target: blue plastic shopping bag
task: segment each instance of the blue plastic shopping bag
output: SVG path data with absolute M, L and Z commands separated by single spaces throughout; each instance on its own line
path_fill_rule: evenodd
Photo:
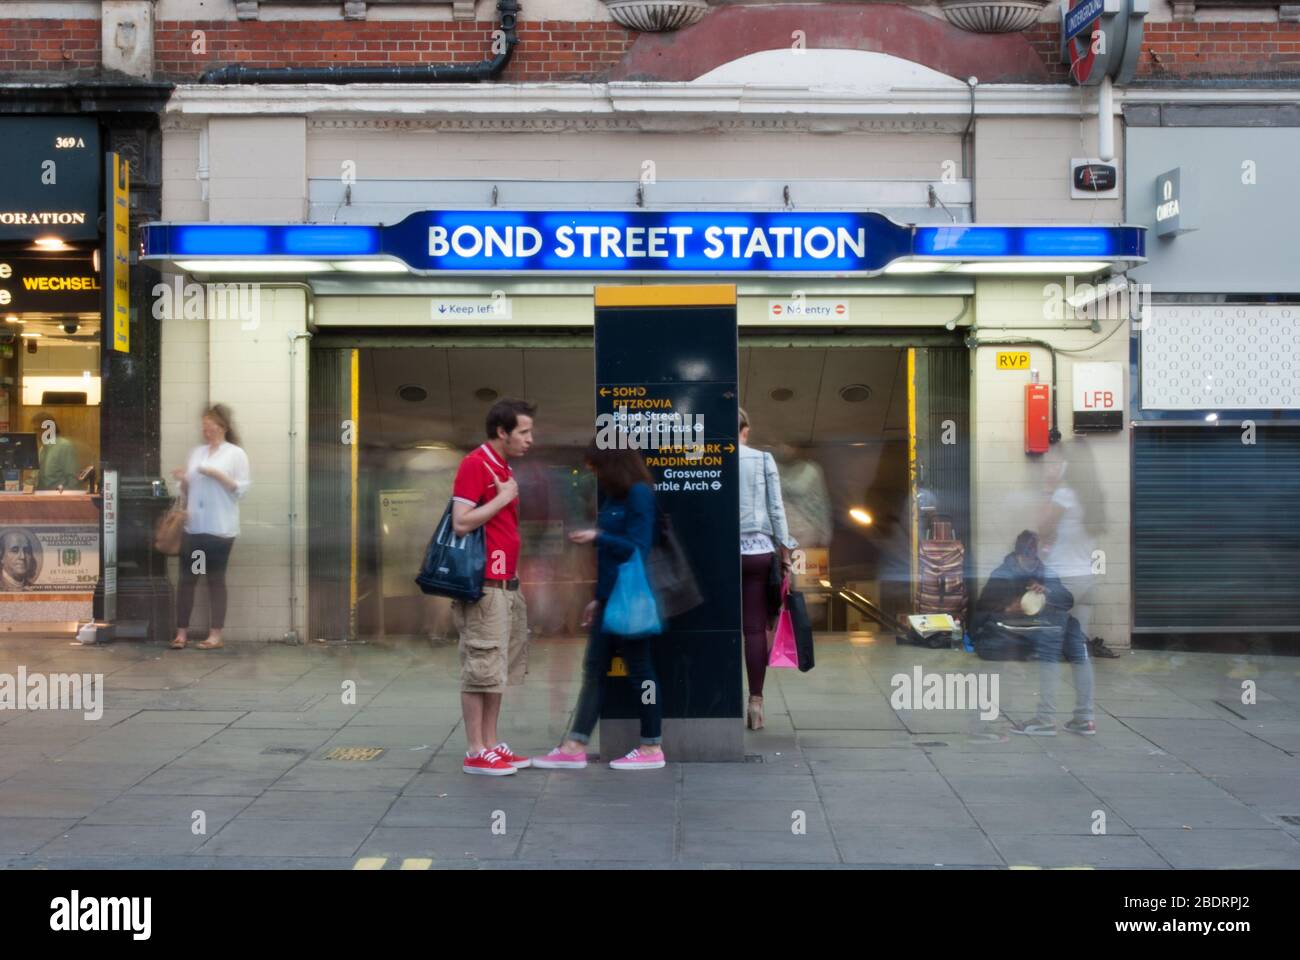
M 630 559 L 620 565 L 614 589 L 605 607 L 602 626 L 605 631 L 618 636 L 637 637 L 661 633 L 663 629 L 654 594 L 650 586 L 641 553 L 637 549 Z

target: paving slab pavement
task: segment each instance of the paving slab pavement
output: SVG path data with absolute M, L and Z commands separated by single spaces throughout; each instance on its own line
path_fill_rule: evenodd
M 773 670 L 767 687 L 768 730 L 745 733 L 746 763 L 671 763 L 661 771 L 625 775 L 596 762 L 583 771 L 526 770 L 503 779 L 464 776 L 455 646 L 418 641 L 296 647 L 241 645 L 209 653 L 138 642 L 80 648 L 65 641 L 7 637 L 0 642 L 0 671 L 103 673 L 105 710 L 98 721 L 69 710 L 0 710 L 0 868 L 222 869 L 855 868 L 1300 868 L 1300 674 L 1293 659 L 1143 651 L 1096 663 L 1098 736 L 1040 738 L 1013 736 L 1007 714 L 1022 720 L 1036 705 L 1037 670 L 1026 664 L 989 664 L 956 651 L 850 644 L 844 635 L 819 636 L 819 668 L 807 674 Z M 501 731 L 518 753 L 544 752 L 564 733 L 576 691 L 580 640 L 537 642 L 526 686 L 507 695 Z M 892 710 L 890 679 L 922 670 L 999 674 L 1004 716 L 989 722 L 966 710 Z M 327 759 L 337 747 L 379 747 L 374 759 Z M 1256 682 L 1257 704 L 1240 704 L 1240 677 Z M 1068 675 L 1062 675 L 1063 703 L 1070 704 Z

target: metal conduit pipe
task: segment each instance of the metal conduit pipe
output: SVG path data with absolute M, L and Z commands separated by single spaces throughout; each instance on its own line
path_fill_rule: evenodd
M 516 25 L 519 8 L 519 0 L 498 0 L 499 31 L 494 32 L 492 49 L 496 51 L 492 58 L 469 64 L 443 63 L 403 66 L 353 66 L 253 68 L 232 64 L 206 71 L 199 81 L 206 84 L 318 83 L 322 84 L 432 82 L 460 82 L 493 79 L 505 68 L 518 41 Z
M 1025 338 L 980 339 L 976 336 L 977 328 L 973 328 L 965 341 L 966 347 L 972 350 L 982 346 L 999 345 L 1029 345 L 1041 347 L 1049 352 L 1051 364 L 1051 425 L 1048 436 L 1050 445 L 1058 442 L 1063 438 L 1058 425 L 1057 351 L 1053 345 L 1044 340 Z

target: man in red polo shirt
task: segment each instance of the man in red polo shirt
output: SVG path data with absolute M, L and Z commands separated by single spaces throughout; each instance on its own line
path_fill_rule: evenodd
M 468 749 L 462 768 L 465 773 L 495 776 L 509 775 L 530 765 L 530 759 L 513 754 L 506 743 L 497 740 L 497 723 L 505 686 L 522 684 L 526 669 L 528 640 L 526 610 L 517 577 L 520 544 L 517 483 L 509 466 L 510 459 L 526 454 L 532 444 L 534 406 L 522 400 L 501 399 L 491 407 L 486 420 L 487 440 L 462 460 L 453 485 L 453 528 L 458 537 L 484 526 L 487 555 L 483 597 L 475 603 L 454 602 L 451 609 L 459 632 L 462 702 Z

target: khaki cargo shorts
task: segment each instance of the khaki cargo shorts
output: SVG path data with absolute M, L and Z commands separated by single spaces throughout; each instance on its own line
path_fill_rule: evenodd
M 477 693 L 502 693 L 507 685 L 521 685 L 527 669 L 528 641 L 526 605 L 521 592 L 487 588 L 477 603 L 452 602 L 453 615 L 459 634 L 459 650 L 461 669 L 461 691 Z

